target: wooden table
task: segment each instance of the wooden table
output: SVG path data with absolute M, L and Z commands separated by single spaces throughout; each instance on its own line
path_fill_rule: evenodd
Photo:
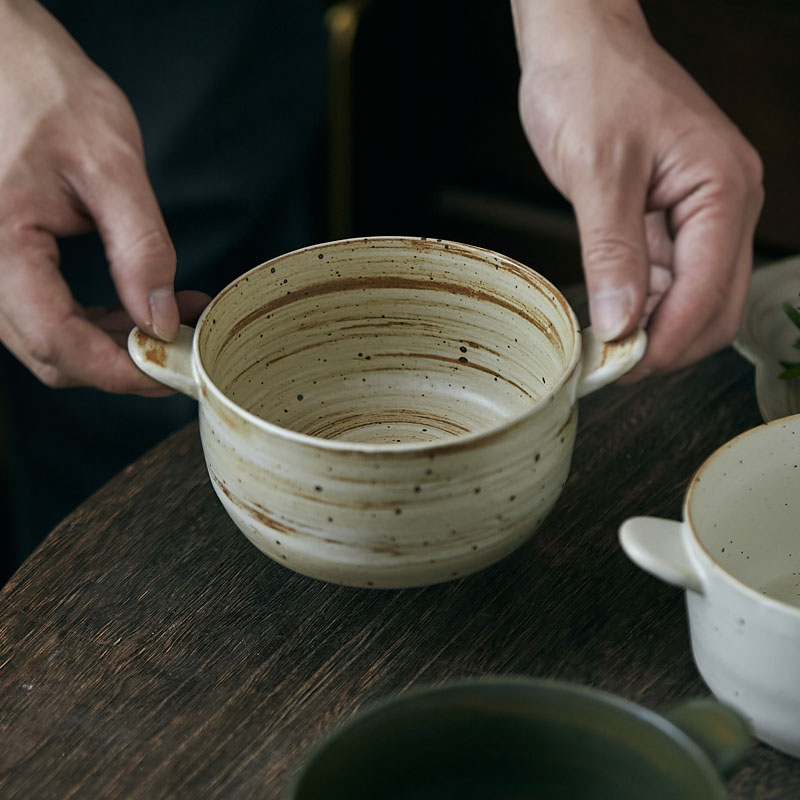
M 691 696 L 708 696 L 691 659 L 682 592 L 642 572 L 625 557 L 617 543 L 617 527 L 626 517 L 643 513 L 678 518 L 689 478 L 708 454 L 731 437 L 759 423 L 751 367 L 730 349 L 690 369 L 631 387 L 610 387 L 581 401 L 581 419 L 571 475 L 560 500 L 533 540 L 495 567 L 462 580 L 418 590 L 380 591 L 337 587 L 300 576 L 262 556 L 233 526 L 210 488 L 195 424 L 178 433 L 119 475 L 56 528 L 0 594 L 0 798 L 279 798 L 310 744 L 361 705 L 410 687 L 454 677 L 500 674 L 550 676 L 605 689 L 660 712 Z M 800 763 L 760 744 L 729 784 L 732 798 L 800 798 Z

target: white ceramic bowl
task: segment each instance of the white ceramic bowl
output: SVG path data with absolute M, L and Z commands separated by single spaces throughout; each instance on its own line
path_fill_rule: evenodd
M 800 413 L 800 379 L 783 380 L 778 377 L 783 370 L 781 361 L 793 362 L 800 361 L 800 351 L 793 346 L 800 336 L 800 332 L 783 311 L 784 302 L 800 305 L 800 255 L 754 269 L 740 329 L 733 346 L 755 366 L 755 386 L 758 405 L 763 419 L 767 421 Z
M 207 308 L 194 331 L 184 328 L 177 342 L 166 345 L 133 330 L 128 345 L 135 362 L 153 377 L 198 398 L 201 436 L 210 478 L 223 505 L 238 527 L 262 552 L 292 569 L 328 581 L 361 586 L 398 587 L 427 584 L 461 576 L 497 561 L 526 541 L 555 502 L 568 474 L 576 425 L 576 398 L 623 374 L 641 357 L 646 343 L 643 332 L 611 345 L 602 345 L 588 332 L 580 333 L 574 313 L 556 288 L 537 273 L 510 259 L 473 246 L 422 239 L 382 237 L 321 244 L 285 255 L 251 270 L 221 292 Z
M 800 416 L 791 416 L 765 424 L 740 435 L 715 452 L 696 473 L 686 494 L 683 523 L 643 517 L 627 520 L 620 528 L 621 545 L 634 562 L 667 582 L 685 587 L 692 651 L 700 674 L 716 696 L 750 718 L 756 734 L 764 741 L 789 754 L 800 758 Z

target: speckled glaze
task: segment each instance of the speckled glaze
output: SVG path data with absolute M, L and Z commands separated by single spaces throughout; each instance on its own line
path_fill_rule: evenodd
M 620 529 L 621 545 L 634 562 L 667 582 L 685 587 L 692 649 L 699 672 L 716 696 L 749 717 L 759 738 L 794 757 L 800 757 L 800 505 L 800 415 L 779 419 L 740 435 L 714 453 L 697 472 L 686 494 L 683 523 L 643 517 L 627 520 Z
M 777 377 L 783 369 L 779 361 L 800 362 L 800 352 L 792 346 L 800 336 L 800 332 L 783 311 L 784 301 L 800 306 L 800 257 L 794 257 L 757 268 L 753 274 L 740 330 L 733 346 L 755 366 L 755 388 L 760 412 L 765 421 L 800 413 L 800 379 L 782 380 Z
M 282 256 L 253 269 L 222 291 L 204 312 L 195 331 L 184 329 L 177 342 L 166 346 L 133 330 L 128 347 L 137 364 L 157 379 L 198 398 L 201 437 L 211 482 L 229 515 L 253 544 L 273 559 L 301 573 L 336 583 L 368 587 L 406 587 L 454 579 L 498 561 L 527 539 L 554 504 L 567 477 L 576 427 L 576 397 L 622 375 L 642 356 L 644 333 L 612 345 L 601 345 L 587 332 L 580 333 L 574 314 L 560 293 L 537 273 L 495 253 L 461 244 L 421 239 L 382 237 L 321 244 Z

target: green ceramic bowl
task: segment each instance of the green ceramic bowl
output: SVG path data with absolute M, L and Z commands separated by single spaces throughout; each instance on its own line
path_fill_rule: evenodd
M 553 681 L 504 678 L 460 681 L 437 687 L 413 690 L 355 714 L 314 748 L 290 789 L 291 800 L 539 800 L 629 800 L 713 800 L 726 797 L 722 778 L 743 758 L 752 740 L 742 717 L 714 700 L 690 701 L 665 717 L 605 692 Z

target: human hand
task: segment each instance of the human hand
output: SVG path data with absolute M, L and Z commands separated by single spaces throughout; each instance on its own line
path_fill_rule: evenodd
M 195 319 L 209 298 L 198 292 L 182 293 L 179 304 L 174 296 L 175 252 L 145 171 L 139 127 L 127 99 L 105 74 L 91 62 L 62 26 L 34 0 L 0 0 L 0 263 L 0 340 L 45 384 L 55 387 L 86 385 L 112 392 L 163 394 L 165 389 L 140 372 L 129 358 L 122 336 L 135 323 L 151 335 L 168 341 L 176 336 L 181 316 Z M 110 271 L 124 309 L 83 309 L 77 304 L 61 274 L 56 238 L 82 233 L 96 227 L 103 241 Z
M 604 340 L 619 338 L 643 323 L 648 328 L 647 352 L 626 381 L 683 367 L 729 344 L 738 331 L 752 268 L 752 239 L 763 200 L 761 162 L 756 152 L 690 76 L 653 40 L 637 2 L 627 0 L 512 0 L 521 70 L 519 98 L 521 119 L 528 139 L 549 180 L 572 202 L 578 224 L 593 327 Z

